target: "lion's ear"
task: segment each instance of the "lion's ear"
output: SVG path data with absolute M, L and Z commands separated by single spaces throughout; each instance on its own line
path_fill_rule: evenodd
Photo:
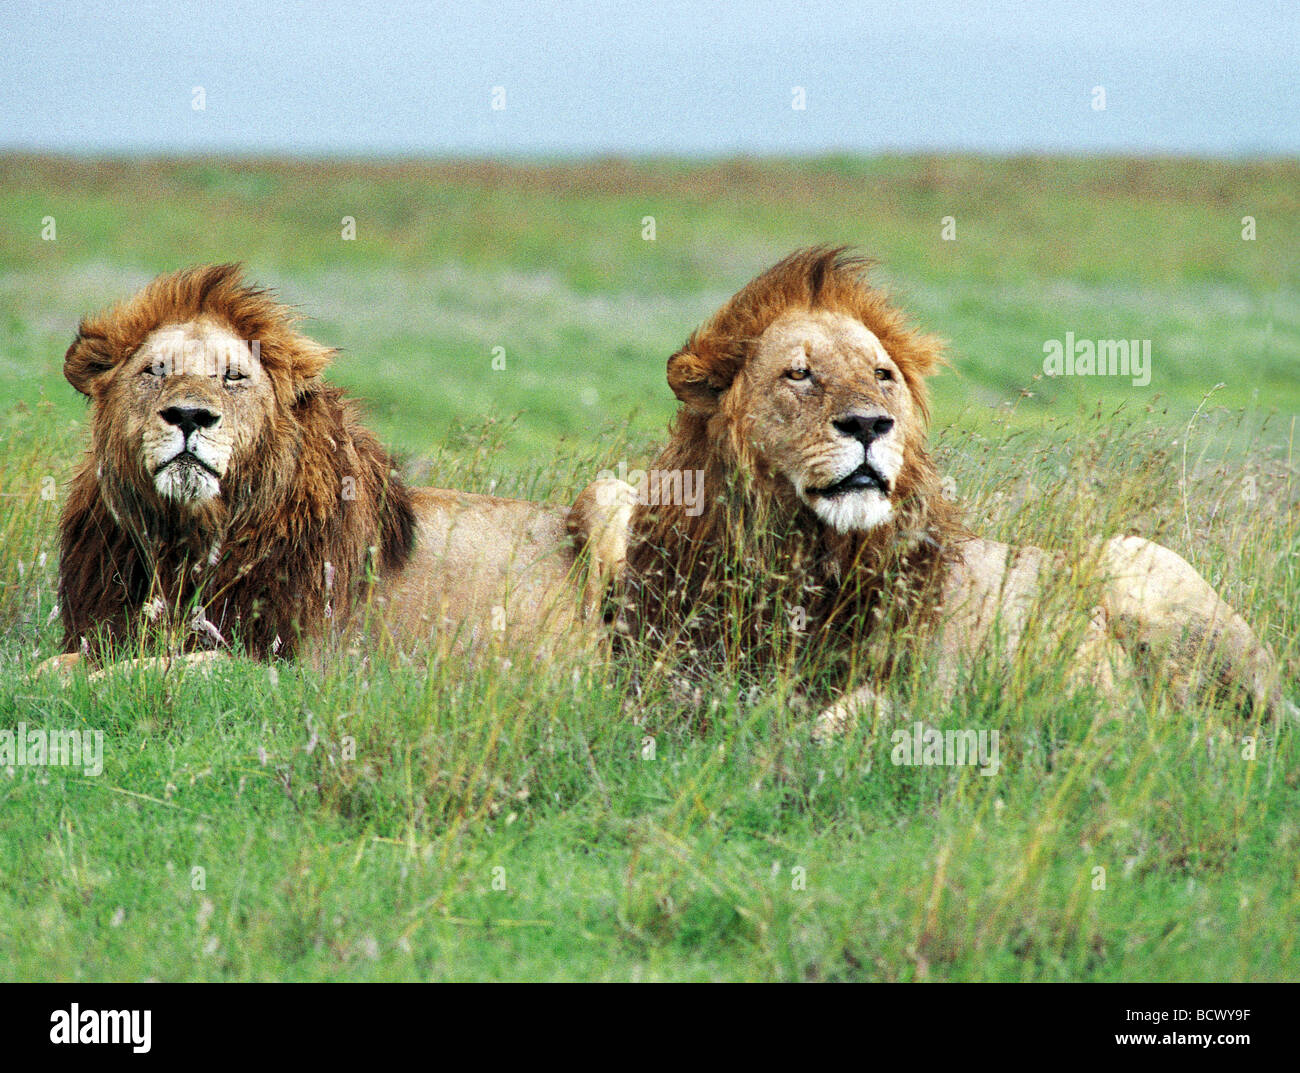
M 692 353 L 684 351 L 673 355 L 668 361 L 667 376 L 669 386 L 680 401 L 690 409 L 700 413 L 710 413 L 715 410 L 722 394 L 730 384 L 730 377 Z
M 64 376 L 76 390 L 92 398 L 96 392 L 96 385 L 101 378 L 117 364 L 103 337 L 89 337 L 79 334 L 66 352 L 64 362 Z

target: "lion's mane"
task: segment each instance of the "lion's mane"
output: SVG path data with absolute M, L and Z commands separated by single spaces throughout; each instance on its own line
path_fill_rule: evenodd
M 868 263 L 839 248 L 816 247 L 794 253 L 750 282 L 689 338 L 668 363 L 668 382 L 683 403 L 671 427 L 669 440 L 650 473 L 703 473 L 703 510 L 694 518 L 680 503 L 659 504 L 654 489 L 633 512 L 627 564 L 615 609 L 624 637 L 659 654 L 666 649 L 690 666 L 722 668 L 733 674 L 777 662 L 792 665 L 833 645 L 839 653 L 870 650 L 885 661 L 896 648 L 861 644 L 887 618 L 889 634 L 930 616 L 954 539 L 965 532 L 953 504 L 946 498 L 926 445 L 928 406 L 924 377 L 942 363 L 939 340 L 910 328 L 902 313 L 865 280 Z M 764 467 L 743 431 L 748 398 L 740 391 L 728 391 L 767 327 L 788 311 L 827 310 L 855 317 L 876 335 L 900 369 L 920 419 L 906 434 L 905 461 L 896 486 L 893 520 L 866 533 L 840 533 L 830 528 Z
M 266 291 L 242 283 L 239 265 L 203 266 L 158 278 L 125 304 L 84 319 L 64 361 L 67 379 L 92 398 L 92 444 L 72 479 L 62 516 L 59 596 L 66 651 L 82 650 L 101 658 L 136 641 L 147 619 L 180 615 L 184 649 L 233 641 L 257 657 L 291 657 L 304 634 L 318 634 L 346 615 L 368 579 L 398 569 L 412 553 L 416 523 L 410 493 L 395 471 L 393 460 L 359 421 L 354 405 L 319 378 L 333 352 L 296 331 L 294 315 Z M 256 447 L 233 459 L 219 498 L 189 515 L 147 493 L 122 428 L 122 397 L 105 384 L 114 368 L 128 359 L 157 327 L 204 317 L 219 320 L 243 340 L 256 341 L 274 393 L 274 415 Z M 202 630 L 188 627 L 195 609 L 201 612 Z

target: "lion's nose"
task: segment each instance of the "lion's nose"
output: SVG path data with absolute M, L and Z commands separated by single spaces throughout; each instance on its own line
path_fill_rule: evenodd
M 894 419 L 888 415 L 851 413 L 831 422 L 840 433 L 857 439 L 866 444 L 887 434 L 894 426 Z
M 167 422 L 180 428 L 186 440 L 196 429 L 210 429 L 220 421 L 220 415 L 204 407 L 188 406 L 170 406 L 160 411 L 159 415 Z

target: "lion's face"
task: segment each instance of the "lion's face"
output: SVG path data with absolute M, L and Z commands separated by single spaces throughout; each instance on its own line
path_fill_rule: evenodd
M 901 372 L 876 335 L 857 320 L 839 312 L 792 311 L 775 320 L 761 335 L 751 357 L 730 388 L 727 406 L 750 450 L 775 479 L 787 481 L 796 495 L 828 525 L 841 532 L 871 530 L 893 517 L 893 499 L 904 463 L 906 436 L 917 420 L 911 394 Z
M 178 324 L 163 325 L 150 333 L 135 354 L 117 368 L 101 399 L 98 421 L 107 423 L 117 449 L 113 453 L 164 499 L 182 507 L 195 507 L 222 496 L 223 484 L 238 460 L 251 456 L 274 417 L 275 397 L 270 377 L 252 347 L 224 325 L 207 317 Z

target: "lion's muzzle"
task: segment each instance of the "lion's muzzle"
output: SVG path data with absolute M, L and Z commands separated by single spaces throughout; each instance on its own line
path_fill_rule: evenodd
M 155 460 L 151 470 L 157 490 L 165 498 L 184 503 L 200 502 L 214 497 L 220 493 L 220 481 L 224 474 L 228 451 L 219 435 L 214 441 L 212 434 L 221 422 L 221 413 L 206 406 L 187 403 L 167 406 L 157 411 L 160 432 L 165 429 L 165 433 L 155 437 L 150 452 Z
M 850 411 L 831 421 L 839 446 L 834 450 L 839 462 L 826 474 L 821 484 L 801 486 L 800 495 L 822 520 L 839 531 L 859 531 L 871 529 L 892 517 L 891 495 L 903 460 L 893 417 L 879 409 Z

